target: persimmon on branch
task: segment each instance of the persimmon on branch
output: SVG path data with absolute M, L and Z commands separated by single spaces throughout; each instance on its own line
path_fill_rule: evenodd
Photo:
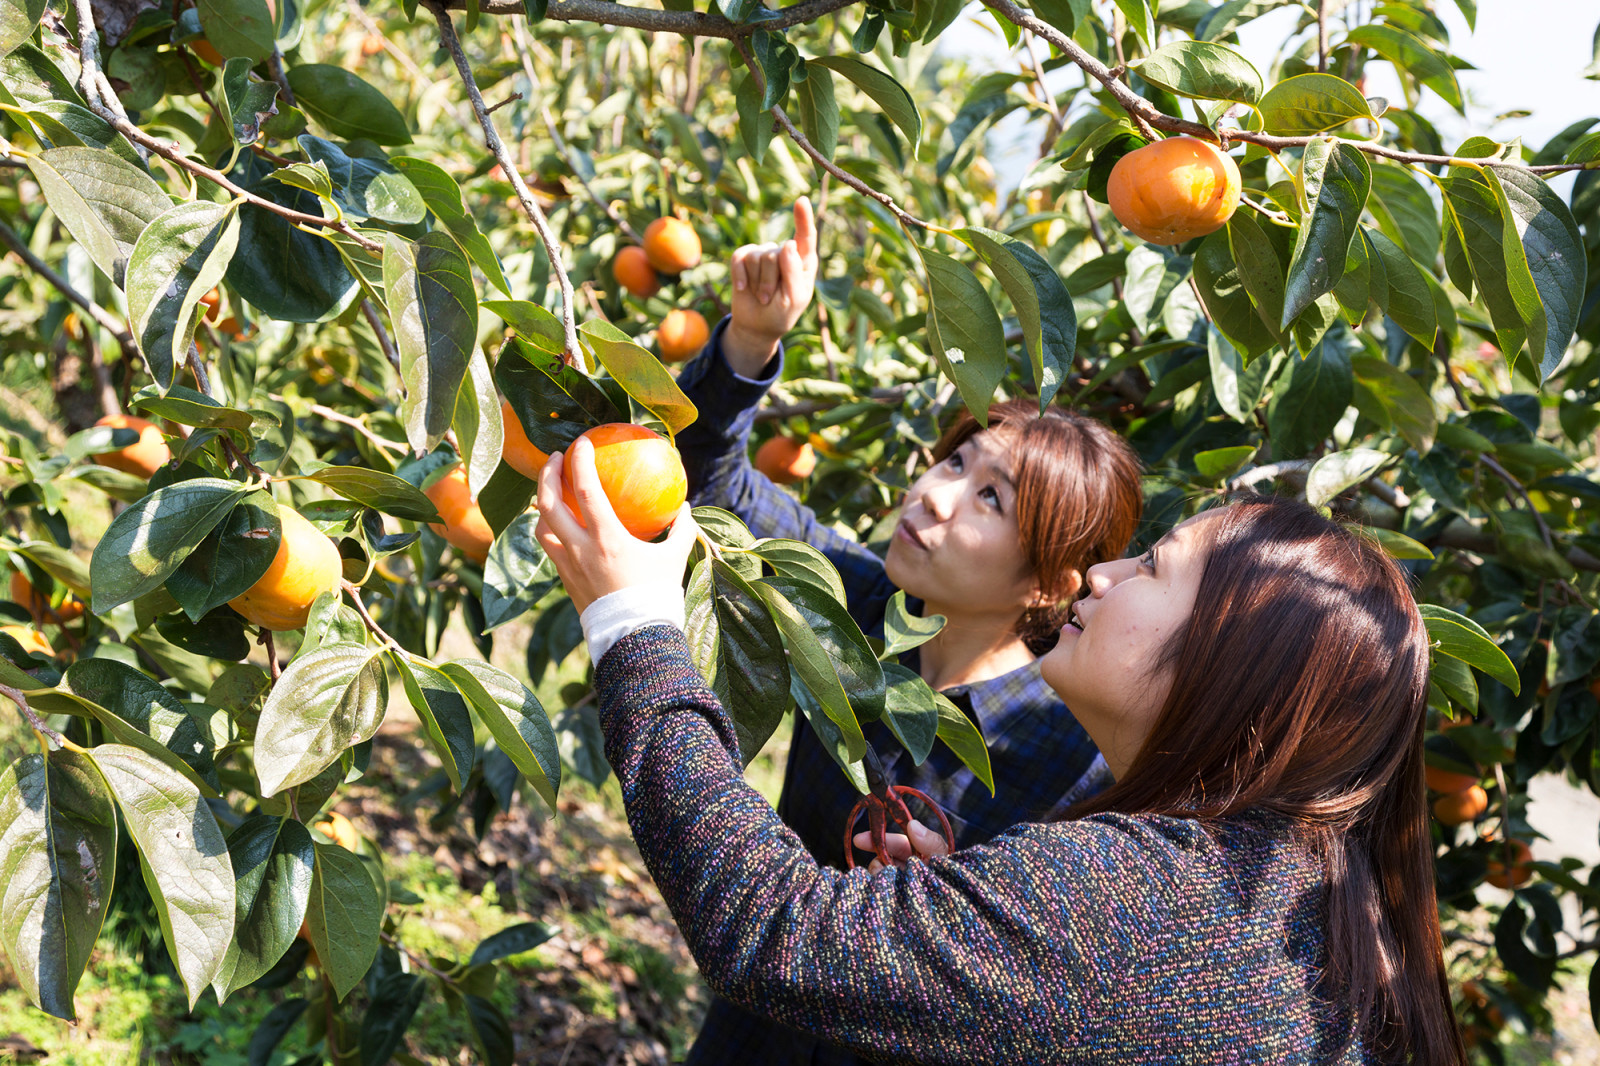
M 1107 67 L 1058 29 L 1030 14 L 1011 0 L 982 0 L 986 5 L 1020 28 L 1041 36 L 1091 77 L 1102 83 L 1147 139 L 1155 139 L 1154 129 L 1191 136 L 1214 142 L 1236 141 L 1258 145 L 1272 151 L 1303 147 L 1318 141 L 1333 139 L 1365 153 L 1403 163 L 1425 165 L 1482 167 L 1487 160 L 1402 151 L 1368 141 L 1333 137 L 1328 134 L 1301 136 L 1279 136 L 1242 130 L 1216 131 L 1205 125 L 1165 114 L 1134 92 L 1119 76 L 1119 72 Z M 1508 161 L 1507 166 L 1522 166 L 1533 174 L 1551 174 L 1600 167 L 1600 163 L 1528 166 Z
M 515 161 L 502 142 L 480 92 L 447 8 L 441 3 L 431 2 L 426 5 L 435 17 L 440 29 L 441 42 L 452 56 L 482 130 L 486 145 L 513 186 L 520 203 L 539 235 L 552 268 L 557 277 L 561 294 L 564 337 L 563 360 L 570 366 L 580 365 L 581 355 L 576 330 L 576 309 L 573 288 L 564 264 L 562 248 L 542 210 L 534 199 Z

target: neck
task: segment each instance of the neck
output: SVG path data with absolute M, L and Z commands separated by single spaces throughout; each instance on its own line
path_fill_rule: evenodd
M 944 614 L 947 620 L 945 627 L 919 649 L 920 676 L 936 691 L 963 684 L 969 684 L 1001 676 L 1028 664 L 1036 658 L 1014 631 L 1018 618 L 963 615 L 927 603 L 923 615 Z

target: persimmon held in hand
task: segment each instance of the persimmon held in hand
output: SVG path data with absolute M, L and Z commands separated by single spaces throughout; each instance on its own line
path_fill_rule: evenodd
M 1215 231 L 1227 223 L 1240 202 L 1241 177 L 1234 161 L 1211 143 L 1190 137 L 1177 137 L 1160 140 L 1129 153 L 1117 161 L 1109 177 L 1106 197 L 1118 222 L 1148 243 L 1171 246 Z
M 130 429 L 139 432 L 139 439 L 134 443 L 117 450 L 93 455 L 94 462 L 147 479 L 171 460 L 172 456 L 159 427 L 147 420 L 129 415 L 120 414 L 104 416 L 96 422 L 96 426 L 109 426 L 115 429 Z
M 540 472 L 548 459 L 548 455 L 532 444 L 509 401 L 503 400 L 501 408 L 503 427 L 502 459 L 520 474 L 531 480 L 537 480 Z
M 755 468 L 776 484 L 790 484 L 809 476 L 816 466 L 816 454 L 811 444 L 780 434 L 768 440 L 758 449 L 754 461 Z
M 312 603 L 321 593 L 337 589 L 342 573 L 342 563 L 334 542 L 291 507 L 278 505 L 282 535 L 276 555 L 266 571 L 247 591 L 230 601 L 230 606 L 252 624 L 271 631 L 295 630 L 305 627 Z
M 495 536 L 470 490 L 465 466 L 459 463 L 443 477 L 424 490 L 424 494 L 433 502 L 442 519 L 442 523 L 430 523 L 430 528 L 459 550 L 469 559 L 480 564 L 485 561 Z
M 699 237 L 689 224 L 671 216 L 657 218 L 646 228 L 643 238 L 643 249 L 651 265 L 662 273 L 677 274 L 694 267 L 702 260 L 702 247 Z
M 663 318 L 657 333 L 657 345 L 661 359 L 665 362 L 680 362 L 698 354 L 709 340 L 710 328 L 705 318 L 696 310 L 674 309 Z
M 1443 825 L 1457 825 L 1475 820 L 1483 815 L 1488 809 L 1488 796 L 1484 789 L 1476 784 L 1465 789 L 1440 797 L 1433 805 L 1434 814 Z
M 636 246 L 629 245 L 619 251 L 613 263 L 613 275 L 618 284 L 635 296 L 645 300 L 660 290 L 660 281 L 644 250 Z
M 581 435 L 593 444 L 595 463 L 601 485 L 624 528 L 637 538 L 651 540 L 669 526 L 687 497 L 687 476 L 675 446 L 649 428 L 625 423 L 614 423 L 593 427 Z M 582 524 L 571 480 L 570 465 L 562 465 L 562 498 Z
M 12 574 L 10 581 L 10 593 L 11 599 L 27 608 L 38 625 L 47 622 L 68 623 L 78 618 L 84 613 L 85 605 L 77 596 L 68 594 L 59 607 L 51 608 L 49 595 L 36 590 L 26 575 L 19 570 Z

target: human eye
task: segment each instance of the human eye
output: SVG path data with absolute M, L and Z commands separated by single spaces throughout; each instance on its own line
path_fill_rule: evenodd
M 979 493 L 980 498 L 985 500 L 998 512 L 1003 513 L 1000 495 L 994 487 L 990 486 L 985 486 Z
M 950 465 L 954 471 L 959 472 L 964 469 L 964 461 L 959 450 L 951 452 L 946 458 L 945 462 Z

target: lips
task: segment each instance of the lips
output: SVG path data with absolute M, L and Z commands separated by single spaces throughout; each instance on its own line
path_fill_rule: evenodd
M 902 539 L 918 549 L 926 551 L 928 547 L 907 520 L 901 519 L 896 528 L 896 536 Z

